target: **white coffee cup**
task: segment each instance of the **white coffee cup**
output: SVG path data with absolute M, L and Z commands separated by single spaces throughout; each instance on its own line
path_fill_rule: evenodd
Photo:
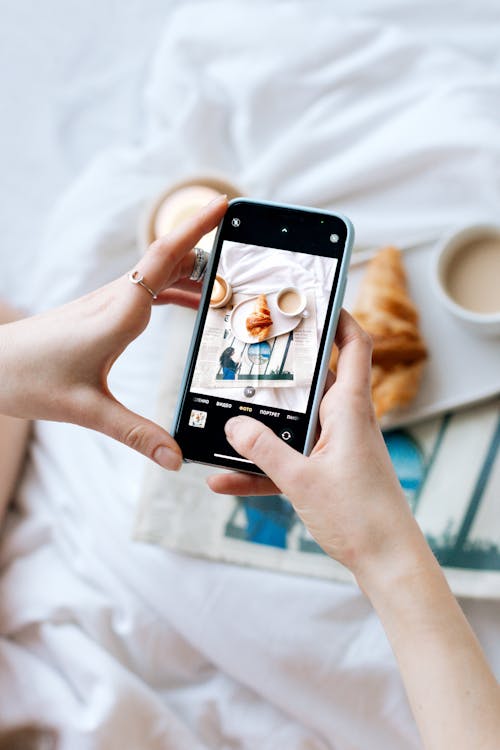
M 195 175 L 172 184 L 163 191 L 146 210 L 139 228 L 140 247 L 144 250 L 155 240 L 168 233 L 188 217 L 196 214 L 203 206 L 221 194 L 227 194 L 229 199 L 244 195 L 244 191 L 231 183 L 223 176 L 214 174 L 210 175 Z M 217 229 L 214 229 L 198 241 L 197 245 L 203 249 L 211 251 Z
M 209 306 L 212 308 L 221 308 L 228 304 L 232 296 L 232 288 L 228 281 L 217 273 L 214 281 Z
M 434 291 L 445 309 L 471 331 L 481 335 L 492 336 L 500 334 L 500 226 L 486 224 L 467 227 L 453 233 L 438 245 L 434 254 L 432 272 Z
M 278 292 L 276 304 L 280 312 L 287 317 L 295 317 L 304 313 L 307 305 L 307 299 L 305 294 L 297 288 L 292 286 L 284 287 Z

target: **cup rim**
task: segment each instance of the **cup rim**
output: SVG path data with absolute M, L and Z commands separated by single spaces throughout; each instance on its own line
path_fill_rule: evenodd
M 215 279 L 221 278 L 226 287 L 226 292 L 220 301 L 216 303 L 211 303 L 209 299 L 209 307 L 214 309 L 225 306 L 230 299 L 232 295 L 232 287 L 230 283 L 220 274 L 216 274 Z
M 443 280 L 444 271 L 454 255 L 469 242 L 480 236 L 496 236 L 500 241 L 500 225 L 492 223 L 480 223 L 476 224 L 463 226 L 450 232 L 438 244 L 434 252 L 433 275 L 434 289 L 443 304 L 453 313 L 464 320 L 482 325 L 500 323 L 500 311 L 492 313 L 481 313 L 472 311 L 456 302 L 451 296 L 447 290 Z
M 303 312 L 307 305 L 307 298 L 305 294 L 302 290 L 297 287 L 293 286 L 287 286 L 280 289 L 279 290 L 276 297 L 276 304 L 281 314 L 290 317 L 295 317 L 299 315 Z M 301 304 L 298 311 L 293 313 L 283 311 L 280 306 L 279 301 L 284 292 L 292 291 L 298 293 L 301 299 Z
M 143 223 L 140 230 L 141 238 L 141 243 L 147 248 L 156 238 L 155 228 L 155 223 L 158 211 L 160 207 L 168 197 L 181 189 L 196 186 L 200 186 L 214 189 L 227 194 L 229 200 L 245 194 L 239 186 L 232 183 L 226 174 L 215 172 L 191 173 L 187 174 L 183 177 L 179 177 L 168 185 L 166 184 L 163 189 L 155 194 L 149 202 L 144 212 Z

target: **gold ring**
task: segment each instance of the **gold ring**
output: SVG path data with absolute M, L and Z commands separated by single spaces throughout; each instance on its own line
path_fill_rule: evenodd
M 152 297 L 155 301 L 159 296 L 146 284 L 144 280 L 144 276 L 140 274 L 137 270 L 128 273 L 128 278 L 131 283 L 142 286 Z

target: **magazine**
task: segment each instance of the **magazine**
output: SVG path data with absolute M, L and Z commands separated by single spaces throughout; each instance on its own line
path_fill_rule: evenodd
M 497 509 L 500 496 L 500 401 L 496 400 L 469 409 L 438 417 L 407 428 L 388 431 L 384 436 L 394 466 L 408 501 L 455 593 L 464 596 L 500 598 L 500 516 Z M 147 466 L 134 533 L 135 538 L 193 555 L 290 573 L 347 581 L 352 580 L 350 573 L 323 553 L 296 515 L 289 501 L 283 496 L 235 497 L 214 495 L 204 481 L 215 469 L 193 464 L 187 465 L 177 474 L 168 473 L 151 463 Z M 169 428 L 178 392 L 180 377 L 187 347 L 187 341 L 175 352 L 179 362 L 170 360 L 160 395 L 159 422 Z M 214 341 L 213 355 L 206 361 L 216 361 L 221 344 Z M 183 328 L 188 332 L 191 319 Z M 178 311 L 176 316 L 189 315 Z

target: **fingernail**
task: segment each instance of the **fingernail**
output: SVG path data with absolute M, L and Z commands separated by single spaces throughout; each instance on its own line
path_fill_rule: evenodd
M 208 206 L 209 207 L 218 203 L 220 203 L 227 200 L 227 194 L 221 194 L 215 198 L 207 204 Z
M 236 429 L 238 429 L 238 425 L 242 423 L 242 418 L 239 416 L 231 418 L 227 421 L 224 428 L 226 436 L 230 438 L 234 435 Z
M 153 453 L 153 460 L 161 466 L 166 469 L 178 471 L 181 467 L 182 463 L 182 458 L 178 453 L 165 446 L 158 446 Z

